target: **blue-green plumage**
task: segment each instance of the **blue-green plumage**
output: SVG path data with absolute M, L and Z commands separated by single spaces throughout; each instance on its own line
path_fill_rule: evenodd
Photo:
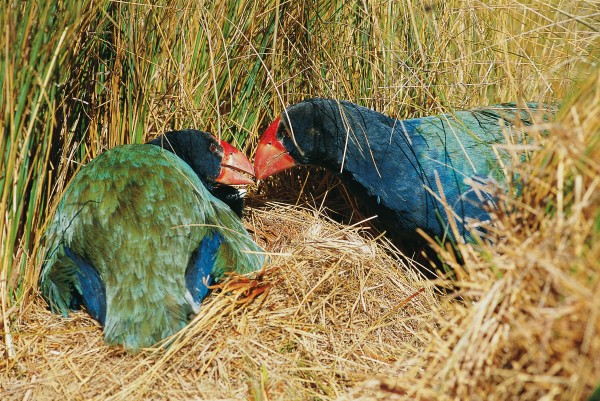
M 211 235 L 206 235 L 203 239 L 190 260 L 190 265 L 185 274 L 186 286 L 194 301 L 199 304 L 208 292 L 208 288 L 212 283 L 213 279 L 212 274 L 212 270 L 215 264 L 217 252 L 224 240 L 223 236 L 219 232 L 215 232 Z
M 95 268 L 78 255 L 72 252 L 68 246 L 64 247 L 65 256 L 73 262 L 77 267 L 75 271 L 75 276 L 76 290 L 70 303 L 70 308 L 75 309 L 83 305 L 91 316 L 103 325 L 106 318 L 106 294 L 103 282 Z
M 47 234 L 47 251 L 40 277 L 40 289 L 53 310 L 65 314 L 80 303 L 104 326 L 105 341 L 112 344 L 123 344 L 126 348 L 134 350 L 151 345 L 176 332 L 187 324 L 189 315 L 198 311 L 199 305 L 208 292 L 207 285 L 227 271 L 246 273 L 260 268 L 264 261 L 260 247 L 253 242 L 235 213 L 224 203 L 212 195 L 203 181 L 213 183 L 222 168 L 219 163 L 223 157 L 222 149 L 217 141 L 208 134 L 196 131 L 187 131 L 197 141 L 194 156 L 201 166 L 193 170 L 190 164 L 170 151 L 152 145 L 127 145 L 114 148 L 100 155 L 81 169 L 66 189 Z
M 460 239 L 468 239 L 470 224 L 489 220 L 487 208 L 495 202 L 494 196 L 478 189 L 483 183 L 502 182 L 504 177 L 500 162 L 509 163 L 510 155 L 498 145 L 505 142 L 505 131 L 513 129 L 519 119 L 525 126 L 532 123 L 531 113 L 536 112 L 547 116 L 552 113 L 551 107 L 531 103 L 523 110 L 512 104 L 503 104 L 449 114 L 404 120 L 393 119 L 373 110 L 345 101 L 326 99 L 310 99 L 288 107 L 261 137 L 256 154 L 255 165 L 257 178 L 261 179 L 298 163 L 320 166 L 340 175 L 366 212 L 378 216 L 377 224 L 402 242 L 419 238 L 415 231 L 420 229 L 433 236 L 456 239 L 450 229 L 449 218 L 443 199 L 450 206 L 452 219 L 456 222 Z

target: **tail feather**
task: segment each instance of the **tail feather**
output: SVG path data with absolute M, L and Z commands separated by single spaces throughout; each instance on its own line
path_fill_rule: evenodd
M 42 296 L 49 305 L 52 312 L 61 314 L 66 317 L 70 310 L 79 308 L 81 299 L 77 296 L 81 291 L 77 278 L 77 265 L 68 257 L 62 252 L 57 251 L 43 263 L 39 283 Z

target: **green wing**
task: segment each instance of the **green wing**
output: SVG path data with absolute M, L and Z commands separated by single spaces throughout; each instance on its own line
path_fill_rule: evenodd
M 185 274 L 192 256 L 205 236 L 218 231 L 224 239 L 217 253 L 213 274 L 217 277 L 230 270 L 245 272 L 259 269 L 265 260 L 262 251 L 251 239 L 238 218 L 226 205 L 211 195 L 188 165 L 171 153 L 154 146 L 142 145 L 128 145 L 114 148 L 102 154 L 80 170 L 63 195 L 47 234 L 47 254 L 40 276 L 40 289 L 53 311 L 66 314 L 79 303 L 89 283 L 81 278 L 90 270 L 99 277 L 105 289 L 106 305 L 105 338 L 108 343 L 120 343 L 131 349 L 148 346 L 177 331 L 187 324 L 189 314 L 194 311 L 185 282 Z

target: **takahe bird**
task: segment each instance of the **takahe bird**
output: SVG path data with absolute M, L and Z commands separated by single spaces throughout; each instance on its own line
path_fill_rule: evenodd
M 64 192 L 47 233 L 46 257 L 40 275 L 41 292 L 53 311 L 67 316 L 69 310 L 84 306 L 93 318 L 103 325 L 105 341 L 110 344 L 120 344 L 133 351 L 152 345 L 183 328 L 192 314 L 197 313 L 211 283 L 229 271 L 244 273 L 259 269 L 264 261 L 261 248 L 251 239 L 237 215 L 225 203 L 210 194 L 216 184 L 250 184 L 253 173 L 252 165 L 244 155 L 225 141 L 218 141 L 208 133 L 192 130 L 169 132 L 150 144 L 118 146 L 102 153 L 79 171 Z
M 461 241 L 469 239 L 468 224 L 490 220 L 485 205 L 495 201 L 493 196 L 474 183 L 492 183 L 504 179 L 493 145 L 504 142 L 503 129 L 510 128 L 519 120 L 528 125 L 532 121 L 529 113 L 512 104 L 503 104 L 449 114 L 404 120 L 394 119 L 375 111 L 349 102 L 318 98 L 304 101 L 289 107 L 271 124 L 259 141 L 255 159 L 256 178 L 261 179 L 293 166 L 304 164 L 323 167 L 340 175 L 352 195 L 356 195 L 366 213 L 378 216 L 376 224 L 400 242 L 418 239 L 415 230 L 419 228 L 435 238 L 455 240 L 442 199 L 452 208 Z M 495 149 L 501 157 L 507 158 L 506 151 Z M 527 109 L 538 109 L 538 104 L 529 103 Z M 442 195 L 436 179 L 441 183 Z

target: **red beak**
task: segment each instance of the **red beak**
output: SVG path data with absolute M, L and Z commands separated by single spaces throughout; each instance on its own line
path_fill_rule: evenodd
M 254 170 L 252 165 L 246 156 L 240 151 L 225 141 L 221 140 L 219 144 L 223 147 L 224 153 L 221 165 L 221 171 L 219 176 L 217 177 L 216 182 L 231 185 L 244 185 L 253 183 Z
M 259 141 L 255 157 L 254 164 L 257 179 L 263 179 L 274 174 L 294 166 L 295 164 L 294 160 L 289 154 L 282 143 L 275 137 L 280 123 L 280 118 L 277 118 L 267 129 Z

